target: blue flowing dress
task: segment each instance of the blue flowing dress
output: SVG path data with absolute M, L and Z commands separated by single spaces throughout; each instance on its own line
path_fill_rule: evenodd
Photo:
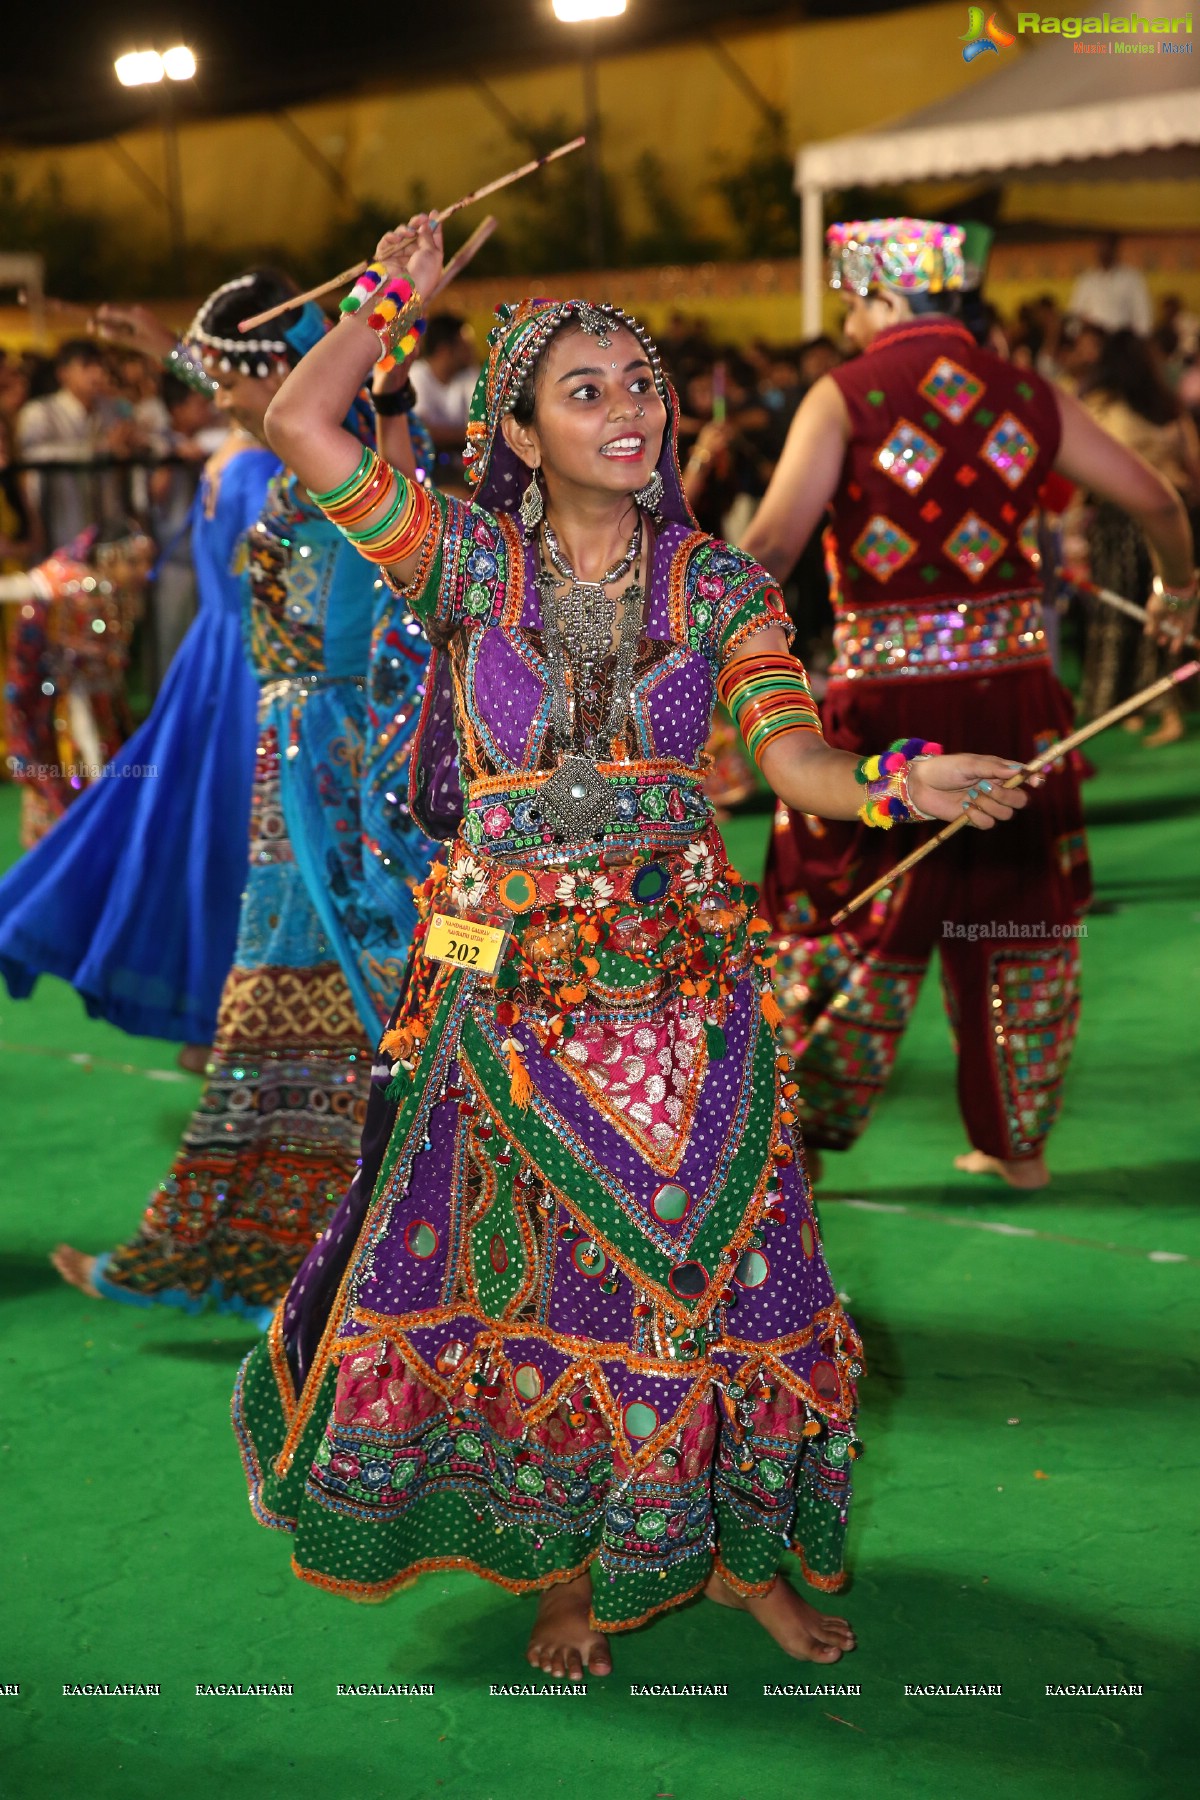
M 243 648 L 240 624 L 243 582 L 233 571 L 234 551 L 263 508 L 269 482 L 281 466 L 273 453 L 255 446 L 236 453 L 203 480 L 193 515 L 193 545 L 200 606 L 147 720 L 47 836 L 0 881 L 0 970 L 14 999 L 28 997 L 41 974 L 55 975 L 77 988 L 89 1013 L 134 1034 L 205 1044 L 213 1040 L 222 988 L 235 954 L 240 898 L 246 882 L 251 785 L 255 762 L 257 686 Z

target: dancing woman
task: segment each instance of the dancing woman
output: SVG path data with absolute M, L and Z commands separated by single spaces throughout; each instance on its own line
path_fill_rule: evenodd
M 283 386 L 268 415 L 268 436 L 366 555 L 381 564 L 400 618 L 411 607 L 435 644 L 411 788 L 423 817 L 455 841 L 417 893 L 422 916 L 385 1052 L 395 1071 L 388 1091 L 373 1090 L 360 1185 L 335 1216 L 240 1375 L 233 1410 L 260 1522 L 295 1534 L 294 1570 L 307 1581 L 359 1598 L 383 1597 L 416 1571 L 466 1567 L 515 1592 L 544 1592 L 527 1656 L 555 1676 L 611 1669 L 605 1631 L 628 1629 L 700 1592 L 752 1612 L 790 1654 L 831 1663 L 854 1646 L 851 1626 L 804 1603 L 779 1572 L 789 1545 L 817 1589 L 840 1587 L 861 1347 L 823 1262 L 778 1045 L 754 894 L 728 864 L 698 767 L 719 688 L 772 786 L 792 803 L 837 817 L 959 816 L 988 830 L 1022 799 L 994 791 L 1008 764 L 917 744 L 865 766 L 823 744 L 802 667 L 789 655 L 779 589 L 751 559 L 696 529 L 679 487 L 675 401 L 646 330 L 616 307 L 536 299 L 501 307 L 467 426 L 473 504 L 421 492 L 355 443 L 339 422 L 384 333 L 401 329 L 442 266 L 439 234 L 418 218 L 415 243 L 389 235 L 346 317 Z
M 242 548 L 245 649 L 260 690 L 257 752 L 246 752 L 253 778 L 248 875 L 204 1089 L 174 1159 L 130 1238 L 96 1257 L 63 1243 L 52 1257 L 63 1278 L 91 1294 L 140 1306 L 167 1304 L 195 1313 L 210 1305 L 264 1324 L 355 1174 L 374 1044 L 394 998 L 416 916 L 408 883 L 427 872 L 431 848 L 397 793 L 414 726 L 428 655 L 421 636 L 390 629 L 367 682 L 378 579 L 284 469 L 276 476 Z M 253 273 L 224 284 L 202 307 L 184 343 L 190 365 L 217 382 L 217 405 L 257 442 L 262 442 L 264 415 L 286 372 L 327 330 L 324 315 L 313 304 L 284 313 L 274 339 L 246 338 L 237 321 L 277 296 Z M 416 471 L 404 392 L 375 402 L 355 391 L 342 412 L 359 445 L 377 440 L 412 475 Z

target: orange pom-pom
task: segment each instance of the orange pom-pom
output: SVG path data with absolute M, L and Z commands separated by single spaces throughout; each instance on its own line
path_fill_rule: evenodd
M 532 1083 L 524 1061 L 520 1044 L 515 1038 L 510 1037 L 505 1040 L 505 1049 L 510 1078 L 510 1099 L 517 1108 L 524 1110 L 528 1107 L 532 1094 Z
M 760 1006 L 762 1015 L 766 1023 L 771 1030 L 778 1030 L 784 1022 L 784 1016 L 772 989 L 767 988 L 762 991 L 760 998 Z

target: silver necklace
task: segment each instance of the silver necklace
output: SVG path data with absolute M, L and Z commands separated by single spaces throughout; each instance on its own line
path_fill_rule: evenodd
M 624 732 L 631 703 L 634 664 L 642 626 L 644 587 L 640 579 L 631 582 L 620 596 L 621 622 L 608 704 L 594 728 L 588 730 L 584 714 L 585 701 L 595 697 L 602 665 L 610 653 L 617 602 L 606 594 L 605 586 L 630 571 L 641 552 L 642 530 L 640 514 L 628 550 L 599 583 L 579 583 L 550 531 L 540 541 L 553 565 L 554 573 L 544 565 L 536 580 L 553 691 L 550 724 L 559 765 L 540 791 L 539 805 L 558 837 L 568 841 L 599 837 L 612 814 L 616 795 L 596 766 L 611 757 L 611 741 Z M 557 588 L 569 583 L 567 595 L 559 597 Z
M 550 521 L 546 518 L 543 525 L 546 547 L 551 563 L 560 575 L 575 586 L 582 586 L 602 589 L 621 578 L 631 569 L 640 549 L 642 529 L 641 517 L 638 513 L 628 546 L 616 562 L 594 583 L 581 583 L 565 557 Z

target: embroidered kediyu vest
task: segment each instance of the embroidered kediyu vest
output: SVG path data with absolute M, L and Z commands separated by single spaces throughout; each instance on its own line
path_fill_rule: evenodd
M 953 320 L 926 317 L 883 332 L 864 355 L 832 373 L 848 409 L 852 432 L 825 542 L 835 616 L 836 661 L 830 674 L 846 680 L 978 674 L 1046 658 L 1037 545 L 1038 492 L 1057 456 L 1061 430 L 1054 392 L 1045 380 L 978 347 L 966 329 Z

